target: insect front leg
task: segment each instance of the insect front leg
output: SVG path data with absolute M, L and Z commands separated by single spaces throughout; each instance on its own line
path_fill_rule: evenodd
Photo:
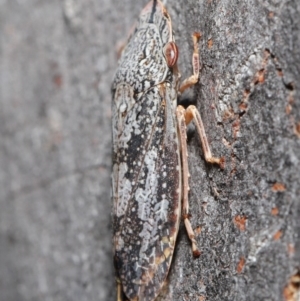
M 176 110 L 180 112 L 179 115 L 184 116 L 185 124 L 188 125 L 192 119 L 194 120 L 200 137 L 205 158 L 206 162 L 213 163 L 219 164 L 222 169 L 224 168 L 224 158 L 217 158 L 212 156 L 209 145 L 206 135 L 201 116 L 199 112 L 195 106 L 191 105 L 185 110 L 180 104 Z M 198 82 L 200 69 L 199 50 L 198 44 L 201 34 L 197 32 L 195 32 L 192 37 L 193 39 L 193 44 L 194 48 L 192 58 L 193 69 L 193 73 L 190 77 L 183 81 L 179 89 L 180 94 L 181 93 Z
M 182 93 L 187 89 L 197 83 L 199 78 L 200 65 L 199 54 L 199 50 L 198 43 L 201 36 L 201 34 L 197 32 L 196 32 L 192 35 L 193 41 L 193 46 L 194 48 L 192 58 L 193 70 L 193 74 L 188 78 L 183 81 L 179 89 L 179 92 Z

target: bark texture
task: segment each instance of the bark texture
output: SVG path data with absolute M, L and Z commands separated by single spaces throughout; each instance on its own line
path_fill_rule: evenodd
M 110 202 L 111 130 L 110 124 L 111 106 L 110 84 L 117 64 L 116 43 L 124 38 L 146 1 L 64 0 L 43 1 L 39 0 L 1 0 L 0 5 L 0 146 L 0 301 L 50 300 L 115 301 L 115 287 L 111 248 Z M 176 251 L 165 295 L 161 300 L 238 300 L 280 300 L 297 301 L 297 274 L 300 268 L 300 19 L 300 2 L 296 0 L 252 0 L 246 1 L 228 0 L 182 1 L 168 0 L 167 6 L 172 18 L 180 54 L 179 65 L 184 78 L 191 74 L 192 31 L 202 32 L 200 47 L 202 66 L 200 83 L 193 90 L 193 98 L 201 112 L 214 155 L 226 157 L 225 171 L 205 163 L 199 140 L 193 128 L 189 128 L 190 199 L 191 219 L 202 253 L 199 259 L 193 259 L 184 227 L 180 229 Z

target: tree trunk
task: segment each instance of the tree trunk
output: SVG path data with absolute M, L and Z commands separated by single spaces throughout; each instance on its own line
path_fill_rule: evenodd
M 0 301 L 50 300 L 115 301 L 115 288 L 112 258 L 110 209 L 111 129 L 111 80 L 117 65 L 116 50 L 117 42 L 124 39 L 146 1 L 116 1 L 42 0 L 7 1 L 0 1 L 0 92 L 1 100 L 0 121 L 1 131 L 0 178 L 1 182 L 0 225 Z M 190 201 L 191 219 L 201 251 L 199 259 L 192 259 L 190 244 L 183 225 L 180 230 L 175 254 L 163 300 L 238 300 L 277 300 L 300 301 L 300 233 L 300 5 L 300 1 L 258 0 L 243 1 L 233 0 L 178 1 L 169 0 L 166 5 L 171 15 L 180 53 L 179 65 L 183 79 L 191 74 L 192 32 L 199 31 L 203 34 L 199 44 L 202 66 L 200 81 L 193 90 L 193 98 L 200 111 L 214 155 L 225 157 L 226 165 L 224 171 L 205 163 L 199 140 L 193 127 L 189 128 Z

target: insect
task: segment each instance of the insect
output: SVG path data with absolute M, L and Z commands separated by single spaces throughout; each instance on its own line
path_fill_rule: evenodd
M 167 277 L 173 254 L 180 221 L 182 217 L 191 242 L 193 253 L 196 258 L 200 254 L 189 218 L 188 190 L 189 192 L 188 180 L 189 176 L 187 158 L 186 125 L 193 119 L 201 139 L 205 160 L 223 166 L 224 160 L 212 156 L 200 116 L 195 106 L 190 106 L 186 109 L 176 103 L 178 94 L 198 82 L 199 68 L 198 32 L 193 34 L 194 49 L 192 59 L 194 73 L 179 86 L 180 76 L 177 65 L 178 51 L 173 35 L 170 15 L 159 0 L 149 2 L 142 11 L 138 21 L 122 53 L 112 86 L 113 160 L 112 188 L 113 202 L 113 230 L 114 260 L 117 282 L 117 300 L 144 301 L 153 301 L 159 293 Z

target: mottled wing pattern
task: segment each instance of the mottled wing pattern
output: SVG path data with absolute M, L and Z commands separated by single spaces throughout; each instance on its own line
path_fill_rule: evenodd
M 127 123 L 127 118 L 125 118 L 123 134 L 119 136 L 119 152 L 114 163 L 114 227 L 115 265 L 122 283 L 124 292 L 132 300 L 138 295 L 140 300 L 152 300 L 155 296 L 166 278 L 173 252 L 177 231 L 178 220 L 180 216 L 180 167 L 178 141 L 172 112 L 169 103 L 165 105 L 156 86 L 142 96 L 137 105 L 132 108 L 128 118 L 137 117 L 137 122 L 133 125 Z M 131 138 L 124 145 L 123 142 L 129 137 L 124 133 L 129 131 Z
M 142 11 L 138 25 L 122 55 L 113 86 L 113 201 L 114 257 L 117 273 L 117 277 L 121 280 L 124 292 L 129 299 L 142 301 L 153 300 L 158 293 L 167 275 L 174 249 L 180 215 L 180 194 L 181 188 L 179 147 L 176 126 L 175 114 L 176 98 L 176 86 L 177 80 L 167 65 L 162 50 L 165 44 L 172 39 L 169 22 L 164 13 L 160 2 L 154 1 Z

